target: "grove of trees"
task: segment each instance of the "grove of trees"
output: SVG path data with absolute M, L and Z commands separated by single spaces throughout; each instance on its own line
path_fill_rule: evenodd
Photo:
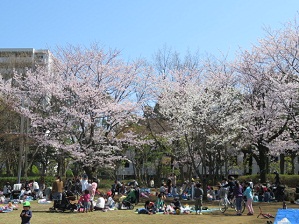
M 115 169 L 121 166 L 128 160 L 134 165 L 136 178 L 147 180 L 146 172 L 140 172 L 154 165 L 158 179 L 172 172 L 177 172 L 185 179 L 184 170 L 188 170 L 188 174 L 199 176 L 203 181 L 227 175 L 237 155 L 243 154 L 247 172 L 250 172 L 253 157 L 259 166 L 261 182 L 266 180 L 272 158 L 280 157 L 280 172 L 284 173 L 284 158 L 291 158 L 291 165 L 298 154 L 298 142 L 299 38 L 299 28 L 296 22 L 286 24 L 281 30 L 267 30 L 265 37 L 249 50 L 239 50 L 234 61 L 189 52 L 183 57 L 166 46 L 156 53 L 153 61 L 140 60 L 125 62 L 117 50 L 106 50 L 95 44 L 89 47 L 71 46 L 56 48 L 49 69 L 40 65 L 33 69 L 28 68 L 25 73 L 15 71 L 11 77 L 3 77 L 0 83 L 1 109 L 0 118 L 0 173 L 7 175 L 18 175 L 18 159 L 22 158 L 22 173 L 26 176 L 33 166 L 38 166 L 42 174 L 49 174 L 54 166 L 59 174 L 64 175 L 68 169 L 72 169 L 74 173 L 83 171 L 92 176 L 104 169 Z M 168 169 L 165 170 L 165 158 L 169 158 Z M 21 123 L 26 130 L 20 132 Z

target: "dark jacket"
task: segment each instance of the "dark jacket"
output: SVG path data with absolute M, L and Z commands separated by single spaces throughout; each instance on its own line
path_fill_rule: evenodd
M 201 188 L 195 187 L 194 190 L 194 198 L 197 199 L 202 199 L 203 195 L 203 190 Z
M 21 214 L 20 215 L 20 216 L 22 220 L 22 224 L 30 224 L 30 220 L 32 216 L 32 211 L 28 210 L 22 210 Z M 27 214 L 27 216 L 24 215 Z

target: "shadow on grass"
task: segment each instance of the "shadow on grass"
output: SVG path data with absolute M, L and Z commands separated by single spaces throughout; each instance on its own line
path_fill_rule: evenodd
M 32 210 L 33 213 L 45 213 L 52 214 L 50 213 L 55 214 L 78 214 L 78 212 L 73 212 L 68 210 L 64 211 L 56 211 L 42 210 Z

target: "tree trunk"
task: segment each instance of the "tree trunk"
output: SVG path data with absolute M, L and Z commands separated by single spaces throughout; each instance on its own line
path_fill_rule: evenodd
M 248 171 L 249 175 L 252 175 L 253 167 L 253 158 L 252 153 L 250 153 L 249 160 L 249 170 Z
M 245 152 L 243 152 L 244 156 L 243 157 L 243 168 L 244 166 L 243 173 L 246 174 L 247 174 L 247 166 L 248 158 L 246 157 L 247 153 Z
M 179 166 L 180 174 L 180 179 L 183 184 L 185 180 L 184 168 L 183 165 L 180 164 Z
M 291 170 L 291 174 L 294 175 L 295 173 L 295 163 L 296 153 L 291 153 L 291 167 L 292 165 Z
M 267 167 L 268 149 L 268 148 L 262 145 L 258 145 L 259 156 L 255 155 L 255 158 L 260 169 L 260 177 L 261 183 L 265 183 L 266 181 Z
M 90 179 L 94 177 L 95 177 L 95 173 L 96 169 L 95 167 L 83 167 L 83 168 L 85 172 L 88 177 L 88 179 Z
M 160 165 L 157 166 L 155 178 L 154 183 L 155 183 L 155 187 L 159 188 L 160 187 L 162 182 L 161 175 L 161 171 L 162 167 L 161 162 L 161 158 L 158 164 Z
M 285 154 L 280 154 L 280 162 L 279 160 L 280 164 L 280 172 L 278 173 L 283 174 L 285 173 Z

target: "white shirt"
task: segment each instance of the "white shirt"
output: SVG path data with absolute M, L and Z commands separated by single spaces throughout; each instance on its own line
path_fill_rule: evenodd
M 37 181 L 33 182 L 33 189 L 35 190 L 39 190 L 39 186 L 37 182 L 35 182 Z
M 113 207 L 115 202 L 114 201 L 112 197 L 110 196 L 107 201 L 106 205 L 111 208 L 112 207 Z
M 103 197 L 99 197 L 97 200 L 96 205 L 96 207 L 101 208 L 105 208 L 105 199 Z
M 86 190 L 88 187 L 88 183 L 87 179 L 83 179 L 79 182 L 81 182 L 82 190 L 82 192 Z

